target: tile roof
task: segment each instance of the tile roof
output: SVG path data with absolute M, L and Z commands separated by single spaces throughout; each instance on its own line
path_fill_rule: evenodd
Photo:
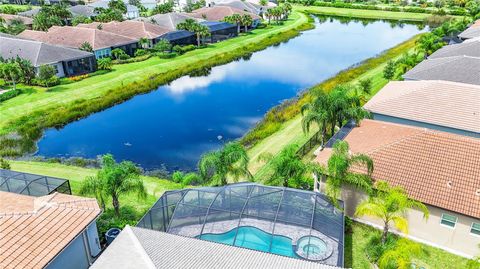
M 98 217 L 101 211 L 95 199 L 84 198 L 57 193 L 39 197 L 34 197 L 5 192 L 0 192 L 0 268 L 10 269 L 17 268 L 43 268 L 65 247 L 93 221 Z
M 200 19 L 189 16 L 188 14 L 175 12 L 172 12 L 163 14 L 158 14 L 148 17 L 141 17 L 134 19 L 136 20 L 148 22 L 155 24 L 167 29 L 171 30 L 176 30 L 176 26 L 180 23 L 185 21 L 187 19 L 193 19 L 199 21 L 205 21 L 202 19 Z
M 14 58 L 18 57 L 29 60 L 34 66 L 39 66 L 45 64 L 50 64 L 68 60 L 83 58 L 93 56 L 93 54 L 89 52 L 74 49 L 51 45 L 45 43 L 14 37 L 16 36 L 0 35 L 0 56 L 6 59 Z
M 205 7 L 195 10 L 190 13 L 188 13 L 188 15 L 196 18 L 205 19 L 211 21 L 219 21 L 223 20 L 226 16 L 230 16 L 234 14 L 238 14 L 242 15 L 246 14 L 251 16 L 253 20 L 261 18 L 258 15 L 235 8 L 227 6 L 214 6 L 212 7 Z
M 105 8 L 105 9 L 109 8 L 108 3 L 109 5 L 110 0 L 100 0 L 86 5 L 96 8 Z M 128 1 L 124 1 L 125 5 L 126 3 L 127 12 L 139 12 L 139 9 L 135 6 L 128 3 Z
M 33 23 L 33 19 L 25 16 L 16 15 L 8 14 L 1 14 L 0 12 L 0 18 L 2 18 L 8 23 L 9 23 L 13 20 L 18 20 L 22 21 L 23 24 L 28 25 L 32 25 Z
M 61 26 L 53 26 L 46 32 L 27 30 L 24 31 L 18 35 L 19 37 L 26 38 L 43 42 L 54 45 L 57 45 L 74 48 L 79 48 L 85 41 L 90 43 L 90 44 L 94 50 L 134 43 L 138 40 L 131 38 L 111 33 L 106 31 L 95 29 L 81 27 Z
M 217 1 L 216 4 L 218 6 L 227 6 L 241 10 L 249 12 L 255 14 L 259 14 L 261 10 L 260 8 L 251 3 L 246 1 L 236 0 L 225 0 L 221 1 Z
M 473 39 L 470 41 L 464 42 L 462 43 L 445 46 L 438 50 L 428 57 L 430 59 L 440 58 L 444 57 L 461 56 L 480 57 L 480 40 Z
M 478 20 L 475 22 L 468 28 L 457 36 L 463 39 L 468 39 L 478 37 L 480 37 L 480 20 Z
M 94 7 L 83 5 L 76 5 L 68 8 L 68 9 L 72 14 L 73 17 L 81 16 L 90 17 L 94 17 L 98 15 L 96 11 L 95 13 Z
M 364 108 L 369 111 L 374 113 L 442 126 L 463 130 L 480 133 L 480 86 L 453 82 L 441 81 L 391 81 L 369 101 L 365 104 Z
M 122 232 L 95 262 L 91 268 L 95 269 L 124 268 L 158 268 L 181 269 L 187 268 L 206 269 L 248 269 L 252 268 L 265 269 L 283 268 L 296 269 L 330 269 L 339 268 L 318 263 L 276 255 L 248 249 L 180 236 L 162 232 L 135 227 L 126 226 Z
M 442 80 L 473 84 L 480 85 L 480 58 L 476 57 L 462 56 L 455 56 L 453 57 L 448 57 L 429 59 L 423 61 L 403 75 L 404 79 L 413 80 Z
M 170 31 L 168 29 L 151 23 L 142 21 L 127 20 L 120 22 L 111 22 L 105 23 L 95 22 L 88 24 L 80 24 L 76 26 L 78 27 L 94 29 L 98 29 L 101 26 L 101 30 L 107 32 L 138 40 L 141 38 L 155 39 Z
M 385 180 L 396 186 L 401 186 L 415 199 L 427 204 L 477 218 L 480 218 L 480 139 L 440 132 L 427 129 L 371 120 L 363 120 L 361 126 L 352 130 L 344 140 L 348 142 L 352 153 L 364 153 L 370 156 L 374 162 L 373 179 L 378 180 Z M 325 164 L 332 151 L 328 150 L 319 153 L 316 161 Z

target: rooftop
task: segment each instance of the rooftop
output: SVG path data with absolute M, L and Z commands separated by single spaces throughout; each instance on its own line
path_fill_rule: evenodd
M 146 18 L 144 17 L 140 17 L 134 20 L 136 20 L 143 21 L 152 23 L 158 25 L 171 31 L 176 30 L 176 26 L 180 23 L 184 22 L 187 19 L 194 19 L 198 21 L 203 21 L 202 19 L 198 19 L 187 15 L 187 14 L 175 12 L 169 12 L 171 13 L 161 14 L 157 14 Z
M 473 40 L 457 44 L 453 44 L 451 45 L 445 46 L 438 50 L 428 57 L 430 59 L 457 56 L 461 56 L 480 57 L 480 40 L 477 40 L 473 39 Z
M 463 39 L 468 39 L 473 38 L 480 37 L 480 20 L 478 20 L 475 22 L 468 28 L 457 36 Z
M 72 13 L 73 17 L 82 16 L 89 17 L 93 17 L 97 16 L 97 12 L 94 11 L 94 7 L 83 5 L 76 5 L 68 8 L 68 10 Z
M 363 153 L 369 155 L 374 160 L 374 167 L 373 178 L 387 181 L 393 185 L 404 187 L 411 197 L 424 203 L 456 212 L 476 218 L 480 218 L 480 139 L 446 133 L 427 129 L 371 120 L 363 120 L 360 127 L 355 128 L 343 139 L 348 142 L 352 153 Z M 332 153 L 331 148 L 326 148 L 317 155 L 317 162 L 325 164 Z
M 96 8 L 103 8 L 107 9 L 109 4 L 110 0 L 100 0 L 86 5 Z M 127 12 L 139 12 L 139 9 L 135 6 L 128 3 L 128 1 L 124 1 L 126 5 L 127 8 Z
M 0 191 L 0 267 L 5 269 L 24 268 L 43 268 L 81 232 L 102 213 L 95 199 L 83 198 L 59 193 L 38 197 L 28 196 Z
M 441 81 L 391 81 L 365 104 L 364 108 L 371 112 L 384 115 L 426 123 L 462 130 L 478 133 L 480 136 L 480 86 L 453 82 Z
M 151 23 L 142 21 L 127 20 L 120 22 L 114 22 L 116 21 L 105 23 L 95 22 L 87 24 L 80 24 L 76 27 L 88 28 L 93 29 L 100 29 L 107 32 L 138 40 L 142 38 L 146 38 L 151 39 L 157 38 L 170 31 L 168 29 Z
M 0 12 L 0 18 L 2 18 L 8 23 L 9 23 L 14 20 L 18 20 L 22 21 L 23 24 L 28 25 L 32 25 L 33 23 L 33 19 L 25 16 L 16 15 L 8 14 L 1 14 Z
M 228 6 L 214 6 L 212 7 L 205 7 L 192 11 L 192 13 L 188 13 L 188 15 L 196 18 L 203 19 L 210 21 L 220 21 L 224 19 L 225 17 L 230 16 L 234 14 L 238 14 L 242 15 L 246 14 L 252 17 L 252 19 L 261 19 L 258 15 L 239 9 Z
M 255 14 L 259 14 L 261 9 L 261 7 L 246 1 L 236 0 L 225 0 L 221 1 L 216 1 L 216 5 L 219 6 L 227 6 L 235 8 L 241 10 L 249 12 Z
M 113 46 L 119 46 L 127 44 L 136 43 L 136 39 L 131 38 L 124 36 L 97 29 L 81 27 L 61 26 L 53 26 L 46 32 L 27 30 L 24 31 L 18 35 L 20 37 L 39 41 L 54 45 L 57 45 L 74 48 L 79 48 L 84 42 L 88 42 L 92 47 L 95 50 L 112 47 Z
M 96 261 L 91 268 L 94 269 L 103 269 L 127 267 L 136 268 L 158 268 L 181 269 L 187 268 L 210 269 L 218 268 L 227 269 L 249 269 L 253 268 L 272 269 L 284 268 L 295 269 L 333 269 L 337 267 L 260 252 L 242 248 L 175 235 L 167 233 L 135 227 L 126 226 L 120 234 Z
M 71 194 L 70 184 L 68 180 L 64 179 L 32 174 L 19 172 L 16 171 L 0 169 L 0 191 L 10 192 L 32 196 L 41 196 L 50 194 L 54 192 L 58 192 L 67 194 Z
M 452 57 L 447 57 L 424 60 L 412 69 L 405 73 L 403 76 L 406 80 L 443 80 L 471 84 L 480 85 L 480 58 L 467 56 L 456 56 Z

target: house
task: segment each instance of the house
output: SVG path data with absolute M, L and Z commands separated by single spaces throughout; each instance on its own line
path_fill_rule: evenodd
M 480 86 L 475 85 L 444 81 L 391 81 L 384 87 L 365 104 L 364 108 L 372 114 L 373 119 L 383 121 L 421 127 L 446 132 L 480 138 Z
M 260 15 L 261 15 L 262 11 L 262 6 L 258 6 L 246 1 L 234 0 L 221 0 L 219 1 L 211 1 L 207 3 L 207 7 L 220 6 L 226 6 L 245 11 L 253 14 Z
M 171 31 L 173 31 L 177 30 L 177 26 L 178 24 L 183 22 L 188 19 L 193 19 L 197 21 L 197 22 L 201 22 L 205 20 L 199 19 L 188 15 L 185 13 L 171 12 L 169 13 L 162 14 L 158 14 L 148 17 L 140 17 L 136 19 L 135 20 L 147 22 L 155 24 L 159 26 L 167 29 Z
M 406 80 L 443 80 L 463 83 L 480 85 L 480 58 L 468 56 L 460 55 L 459 56 L 447 57 L 428 59 L 423 61 L 407 72 L 402 76 Z
M 209 30 L 211 35 L 207 37 L 205 37 L 203 41 L 209 43 L 214 43 L 220 41 L 237 36 L 238 34 L 238 29 L 237 25 L 234 25 L 226 22 L 208 21 L 207 21 L 199 23 L 201 24 L 208 27 Z
M 255 27 L 260 23 L 261 19 L 258 15 L 239 9 L 228 6 L 216 5 L 212 7 L 205 7 L 195 10 L 187 14 L 190 16 L 201 19 L 204 19 L 208 21 L 224 21 L 225 17 L 230 16 L 234 14 L 245 15 L 249 15 L 253 20 L 252 26 Z
M 94 7 L 85 5 L 76 5 L 67 8 L 71 13 L 73 17 L 77 17 L 81 16 L 93 19 L 94 18 L 99 14 L 96 12 Z
M 95 219 L 99 217 L 101 211 L 95 199 L 85 198 L 58 193 L 37 197 L 0 191 L 0 267 L 5 269 L 28 268 L 39 268 L 54 269 L 58 268 L 73 269 L 87 269 L 93 262 L 101 250 Z
M 87 24 L 80 24 L 76 27 L 95 29 L 100 29 L 103 31 L 133 39 L 138 41 L 143 38 L 147 38 L 150 42 L 149 47 L 150 47 L 157 43 L 161 39 L 163 35 L 169 32 L 169 30 L 160 26 L 148 22 L 132 20 L 126 20 L 128 21 L 116 22 L 111 22 L 105 23 L 95 22 Z
M 33 19 L 28 17 L 18 15 L 6 14 L 1 14 L 0 12 L 0 18 L 1 18 L 8 24 L 12 23 L 12 21 L 19 21 L 23 23 L 26 27 L 28 29 L 32 29 L 33 21 Z
M 471 25 L 465 30 L 462 33 L 458 34 L 458 38 L 459 38 L 462 40 L 472 39 L 473 38 L 480 37 L 480 20 L 478 20 Z
M 136 6 L 126 3 L 127 12 L 123 15 L 125 19 L 134 19 L 139 17 L 140 16 L 140 12 L 138 8 Z M 87 5 L 94 8 L 100 8 L 107 9 L 110 7 L 108 6 L 109 0 L 100 0 L 89 4 Z
M 415 210 L 409 210 L 407 214 L 410 238 L 463 256 L 470 257 L 478 254 L 478 246 L 480 239 L 480 139 L 423 128 L 382 121 L 370 120 L 363 120 L 360 126 L 352 129 L 346 135 L 343 140 L 349 143 L 352 154 L 363 153 L 373 158 L 374 168 L 372 176 L 374 180 L 384 180 L 395 186 L 400 186 L 404 188 L 410 197 L 423 203 L 427 206 L 430 213 L 428 220 L 424 220 L 422 212 Z M 345 205 L 345 213 L 352 217 L 359 202 L 367 197 L 364 193 L 345 187 L 342 194 L 342 199 Z M 326 164 L 332 152 L 332 147 L 327 147 L 318 153 L 316 161 L 321 164 Z M 378 220 L 366 217 L 362 217 L 357 220 L 379 227 L 382 223 Z M 317 180 L 314 187 L 318 191 L 323 191 L 324 186 L 323 180 Z M 367 172 L 363 169 L 357 166 L 354 171 L 361 172 Z
M 440 49 L 436 51 L 427 58 L 429 59 L 433 59 L 449 57 L 462 56 L 476 57 L 479 58 L 480 56 L 480 39 L 474 39 L 470 39 L 462 43 L 445 46 Z
M 40 12 L 41 8 L 37 7 L 33 8 L 32 9 L 17 13 L 17 15 L 21 16 L 26 17 L 32 18 Z
M 9 59 L 18 57 L 29 60 L 36 70 L 38 72 L 40 66 L 45 65 L 50 65 L 55 67 L 56 72 L 56 76 L 60 77 L 80 75 L 96 71 L 96 62 L 94 54 L 88 52 L 75 49 L 48 44 L 43 42 L 25 39 L 7 35 L 0 35 L 0 56 L 5 59 Z
M 133 38 L 126 37 L 102 30 L 82 27 L 77 27 L 65 26 L 61 27 L 57 26 L 53 26 L 46 32 L 26 30 L 19 35 L 21 37 L 47 43 L 48 44 L 57 45 L 65 47 L 75 48 L 77 49 L 81 47 L 83 43 L 87 42 L 90 44 L 97 59 L 111 56 L 111 51 L 116 48 L 122 49 L 132 57 L 137 46 L 138 40 Z
M 253 268 L 274 269 L 282 268 L 299 269 L 330 269 L 341 268 L 323 264 L 266 253 L 192 238 L 136 227 L 131 227 L 127 225 L 120 234 L 95 262 L 91 268 L 96 269 L 146 268 L 150 269 L 157 268 L 182 269 L 188 268 L 205 269 L 219 268 L 226 269 L 249 269 Z

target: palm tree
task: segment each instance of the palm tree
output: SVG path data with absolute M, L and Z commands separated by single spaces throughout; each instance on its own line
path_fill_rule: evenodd
M 302 119 L 302 129 L 305 134 L 309 132 L 312 124 L 314 123 L 318 126 L 321 133 L 321 144 L 323 146 L 328 124 L 330 120 L 331 116 L 329 109 L 329 99 L 327 94 L 323 91 L 319 91 L 315 93 L 316 96 L 313 102 L 305 104 L 301 109 Z
M 226 16 L 224 19 L 225 22 L 237 25 L 237 33 L 241 32 L 240 31 L 240 27 L 242 22 L 242 16 L 238 14 L 233 14 L 230 16 Z
M 248 27 L 252 25 L 253 24 L 253 20 L 252 17 L 247 14 L 243 14 L 245 15 L 241 16 L 241 23 L 244 27 L 244 32 L 246 33 L 248 31 Z
M 271 18 L 273 17 L 273 8 L 270 8 L 266 10 L 265 15 L 268 19 L 268 24 L 272 23 L 271 22 Z
M 421 36 L 416 42 L 417 46 L 417 50 L 424 53 L 426 57 L 430 55 L 434 52 L 440 48 L 445 44 L 441 39 L 441 38 L 432 33 L 426 33 Z
M 323 174 L 326 178 L 326 193 L 334 204 L 338 206 L 338 199 L 340 195 L 340 190 L 343 185 L 349 185 L 361 190 L 371 193 L 372 183 L 371 175 L 373 172 L 373 161 L 367 155 L 361 154 L 351 154 L 349 148 L 347 141 L 338 141 L 334 144 L 332 154 L 329 159 L 326 166 L 321 166 L 316 169 L 318 169 L 317 174 Z M 366 168 L 366 173 L 357 173 L 350 170 L 354 167 L 361 166 Z
M 395 248 L 385 251 L 379 259 L 378 264 L 380 269 L 387 269 L 391 268 L 402 269 L 411 269 L 413 264 L 411 260 L 413 256 L 421 254 L 422 248 L 419 244 L 404 238 L 400 238 L 395 244 Z
M 356 216 L 365 216 L 365 215 L 378 218 L 382 220 L 384 224 L 382 239 L 383 245 L 386 241 L 391 223 L 393 223 L 397 229 L 404 233 L 408 233 L 408 222 L 406 218 L 406 214 L 409 209 L 417 209 L 422 211 L 424 218 L 427 219 L 429 215 L 427 207 L 420 202 L 409 198 L 407 193 L 400 187 L 391 187 L 386 181 L 378 181 L 375 185 L 376 190 L 374 195 L 370 195 L 368 199 L 361 202 L 358 206 L 355 213 Z
M 149 44 L 150 44 L 149 40 L 145 37 L 141 37 L 143 38 L 140 38 L 138 43 L 139 43 L 140 46 L 144 49 L 148 48 Z
M 106 58 L 102 58 L 97 60 L 97 65 L 99 69 L 104 70 L 111 70 L 113 65 L 112 62 L 111 58 L 107 57 Z
M 88 41 L 84 41 L 80 46 L 79 49 L 85 51 L 89 52 L 93 52 L 93 49 L 91 45 Z
M 308 189 L 310 189 L 314 179 L 306 174 L 311 171 L 311 166 L 303 162 L 299 155 L 297 154 L 299 147 L 295 144 L 291 144 L 282 149 L 278 155 L 274 156 L 268 154 L 264 154 L 259 157 L 259 160 L 268 161 L 273 170 L 273 174 L 268 177 L 265 182 L 270 185 Z
M 112 201 L 112 205 L 115 211 L 116 216 L 120 216 L 120 205 L 119 198 L 124 195 L 132 193 L 136 193 L 141 198 L 146 197 L 146 190 L 143 181 L 140 177 L 140 170 L 132 162 L 124 161 L 120 163 L 116 163 L 112 155 L 108 154 L 102 157 L 102 168 L 97 173 L 96 177 L 88 177 L 83 183 L 80 190 L 80 194 L 90 194 L 95 195 L 104 208 L 105 201 L 105 197 L 111 197 Z
M 251 180 L 252 176 L 248 169 L 249 158 L 245 149 L 239 142 L 230 142 L 225 144 L 223 148 L 219 150 L 207 153 L 202 156 L 198 166 L 201 175 L 207 183 L 208 182 L 214 185 L 226 185 L 228 176 L 232 177 L 234 181 L 238 181 L 239 178 L 243 176 Z
M 204 25 L 200 24 L 193 19 L 187 19 L 183 22 L 178 24 L 177 26 L 177 30 L 184 30 L 192 32 L 196 34 L 197 38 L 197 46 L 201 46 L 201 38 L 204 37 L 208 36 L 211 34 L 208 27 Z

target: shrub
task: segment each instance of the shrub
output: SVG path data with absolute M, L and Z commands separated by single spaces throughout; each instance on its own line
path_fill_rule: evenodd
M 89 77 L 89 74 L 85 74 L 83 75 L 73 76 L 68 78 L 68 80 L 73 81 L 71 82 L 76 82 L 84 79 Z
M 5 159 L 1 158 L 0 159 L 0 169 L 7 169 L 7 170 L 11 169 L 10 163 Z
M 173 51 L 180 55 L 192 50 L 196 49 L 196 46 L 194 45 L 188 45 L 184 46 L 176 45 L 173 47 Z
M 159 58 L 164 59 L 168 59 L 176 57 L 177 55 L 176 53 L 160 52 L 156 54 Z
M 144 49 L 137 49 L 134 54 L 135 57 L 143 56 L 147 54 L 148 52 Z
M 0 94 L 0 102 L 2 102 L 8 100 L 17 96 L 21 94 L 22 92 L 22 90 L 20 89 L 14 89 L 16 90 L 11 90 L 2 94 Z
M 103 70 L 111 70 L 113 65 L 112 62 L 111 58 L 107 57 L 108 58 L 104 58 L 97 60 L 97 65 L 98 69 Z
M 104 243 L 105 241 L 105 233 L 111 228 L 118 228 L 123 229 L 127 224 L 132 226 L 136 225 L 137 221 L 141 218 L 142 214 L 131 207 L 127 206 L 120 207 L 120 217 L 116 217 L 114 210 L 111 208 L 107 208 L 99 218 L 97 221 L 97 226 L 101 242 Z

